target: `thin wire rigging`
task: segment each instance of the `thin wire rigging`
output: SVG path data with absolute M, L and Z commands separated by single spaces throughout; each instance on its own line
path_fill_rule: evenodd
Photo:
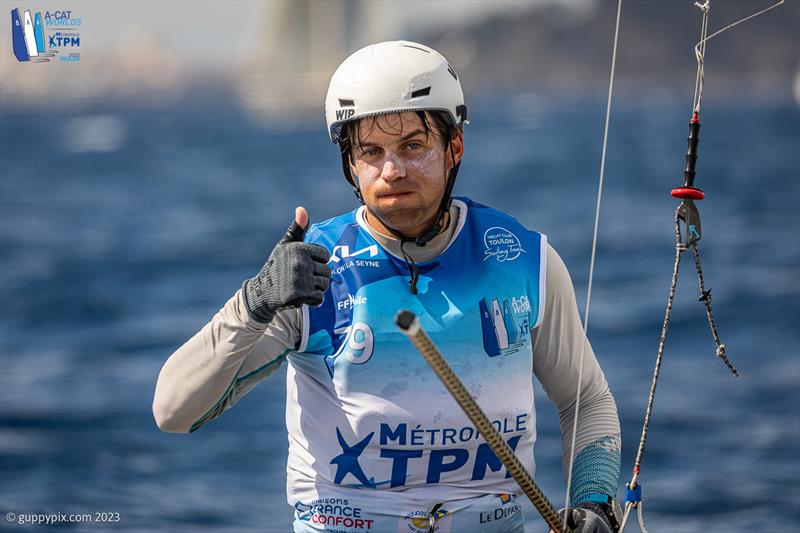
M 586 302 L 583 325 L 584 336 L 588 330 L 590 308 L 599 225 L 599 220 L 602 197 L 610 116 L 614 82 L 620 20 L 622 4 L 622 0 L 618 0 L 612 51 L 612 56 L 603 137 L 596 203 L 594 224 Z M 584 365 L 585 348 L 586 340 L 581 345 L 581 355 L 579 363 L 576 398 L 571 440 L 570 459 L 568 470 L 564 510 L 564 532 L 566 532 L 566 518 L 567 510 L 570 506 L 570 495 L 572 480 L 572 472 L 574 464 L 577 426 L 580 404 L 582 378 Z

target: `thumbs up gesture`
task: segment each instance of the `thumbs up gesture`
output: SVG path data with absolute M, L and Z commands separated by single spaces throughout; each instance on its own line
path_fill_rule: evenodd
M 296 308 L 304 304 L 313 306 L 320 305 L 329 286 L 331 271 L 327 264 L 330 258 L 328 250 L 320 245 L 302 242 L 309 223 L 308 212 L 302 207 L 296 207 L 295 219 L 282 238 L 274 248 L 265 264 L 256 276 L 244 281 L 242 288 L 245 305 L 249 313 L 256 321 L 267 324 L 273 319 L 276 312 L 282 309 Z

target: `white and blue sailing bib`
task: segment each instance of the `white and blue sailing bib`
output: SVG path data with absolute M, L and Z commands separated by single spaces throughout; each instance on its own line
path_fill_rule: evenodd
M 310 227 L 305 240 L 325 246 L 331 253 L 332 280 L 321 307 L 303 307 L 301 346 L 288 356 L 287 389 L 287 425 L 289 433 L 288 494 L 290 504 L 301 510 L 327 498 L 351 498 L 380 502 L 384 511 L 403 499 L 453 501 L 494 493 L 516 492 L 515 483 L 419 353 L 394 324 L 398 309 L 411 309 L 461 380 L 530 472 L 534 471 L 533 448 L 536 433 L 532 381 L 532 352 L 530 331 L 541 323 L 543 309 L 546 237 L 523 227 L 514 218 L 462 197 L 453 201 L 461 213 L 449 246 L 434 260 L 419 263 L 418 295 L 409 292 L 409 272 L 403 259 L 388 253 L 367 231 L 362 208 Z

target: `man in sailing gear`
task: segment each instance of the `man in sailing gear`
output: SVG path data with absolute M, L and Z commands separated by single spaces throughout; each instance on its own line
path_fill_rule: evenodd
M 423 110 L 436 111 L 432 118 L 447 121 L 446 134 L 441 136 L 446 148 L 450 148 L 452 166 L 446 174 L 445 193 L 440 197 L 439 208 L 431 221 L 418 220 L 414 222 L 422 225 L 422 231 L 414 231 L 413 241 L 422 246 L 441 231 L 442 220 L 450 206 L 451 196 L 459 166 L 449 143 L 467 121 L 467 111 L 461 86 L 457 74 L 444 57 L 430 47 L 407 41 L 392 41 L 369 46 L 359 50 L 347 58 L 332 76 L 325 104 L 327 126 L 330 139 L 341 146 L 343 172 L 358 198 L 378 222 L 400 239 L 409 237 L 390 225 L 376 211 L 372 202 L 365 202 L 357 174 L 355 180 L 351 169 L 353 142 L 346 133 L 346 124 L 356 124 L 363 118 L 416 110 L 425 123 Z
M 169 356 L 159 376 L 152 410 L 161 430 L 191 433 L 219 415 L 287 360 L 288 500 L 295 510 L 294 532 L 333 531 L 356 533 L 371 531 L 523 531 L 523 519 L 516 484 L 453 399 L 393 323 L 398 307 L 412 310 L 509 445 L 532 475 L 536 424 L 531 369 L 560 413 L 563 448 L 562 465 L 569 467 L 579 358 L 584 357 L 571 493 L 571 506 L 616 495 L 620 461 L 619 423 L 615 403 L 579 320 L 572 283 L 562 261 L 543 234 L 527 229 L 514 218 L 466 198 L 451 198 L 452 186 L 465 149 L 462 132 L 467 112 L 457 74 L 439 53 L 419 43 L 396 41 L 371 45 L 349 57 L 332 78 L 326 105 L 330 138 L 340 146 L 344 171 L 364 206 L 309 227 L 302 241 L 328 251 L 331 281 L 319 306 L 308 295 L 267 299 L 267 325 L 251 292 L 263 282 L 246 282 L 196 335 Z M 319 248 L 312 248 L 306 269 L 265 267 L 272 286 L 320 287 Z M 297 211 L 295 223 L 306 228 L 305 210 Z

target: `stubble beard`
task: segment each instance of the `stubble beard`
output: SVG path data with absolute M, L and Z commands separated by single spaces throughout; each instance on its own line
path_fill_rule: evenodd
M 386 208 L 382 209 L 378 207 L 370 206 L 370 210 L 379 217 L 380 222 L 404 234 L 408 231 L 418 228 L 423 224 L 427 227 L 433 224 L 438 213 L 438 202 L 432 205 L 410 207 Z

